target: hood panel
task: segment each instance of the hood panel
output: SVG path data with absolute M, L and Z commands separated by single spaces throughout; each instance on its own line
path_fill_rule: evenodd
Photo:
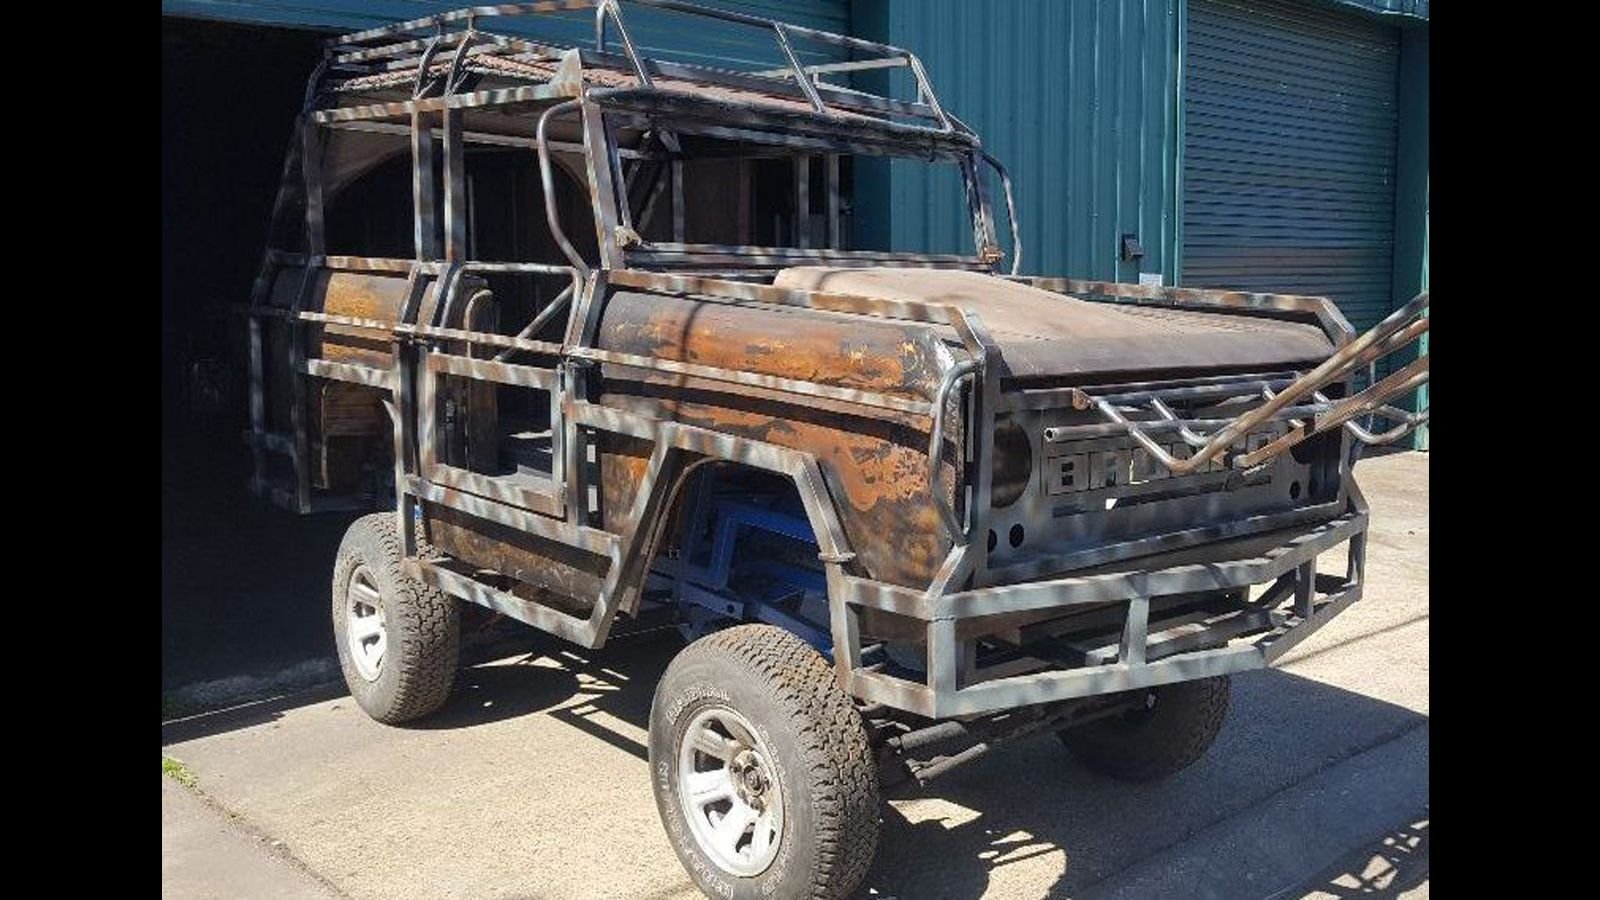
M 1022 379 L 1200 369 L 1278 368 L 1320 362 L 1335 350 L 1331 342 L 1316 325 L 1251 316 L 1088 301 L 977 272 L 937 269 L 793 267 L 779 273 L 773 284 L 783 288 L 824 291 L 886 299 L 953 304 L 979 316 L 1000 349 L 1005 376 Z

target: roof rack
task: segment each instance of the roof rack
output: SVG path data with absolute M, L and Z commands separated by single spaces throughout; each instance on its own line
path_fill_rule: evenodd
M 561 83 L 560 64 L 576 52 L 581 75 L 567 96 L 586 96 L 598 87 L 609 93 L 686 95 L 809 114 L 830 121 L 866 122 L 900 131 L 972 138 L 972 131 L 944 111 L 918 57 L 898 47 L 780 21 L 673 0 L 548 0 L 539 2 L 469 7 L 343 35 L 327 41 L 324 60 L 307 91 L 308 109 L 322 96 L 412 86 L 413 99 L 452 96 L 471 73 L 552 85 Z M 783 66 L 749 72 L 657 59 L 640 53 L 621 9 L 625 4 L 691 17 L 709 19 L 769 32 Z M 915 100 L 903 100 L 828 81 L 829 76 L 898 68 L 907 68 L 917 87 Z M 559 32 L 558 23 L 571 31 L 574 20 L 559 14 L 594 9 L 594 43 L 591 49 L 535 31 Z M 855 59 L 803 65 L 793 46 L 796 38 L 846 49 Z M 510 27 L 514 17 L 533 29 L 504 27 L 492 32 L 483 26 L 491 19 Z

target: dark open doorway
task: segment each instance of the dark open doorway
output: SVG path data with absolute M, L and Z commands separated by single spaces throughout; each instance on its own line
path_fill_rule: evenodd
M 243 322 L 231 309 L 248 301 L 291 127 L 302 100 L 305 80 L 320 52 L 320 33 L 162 18 L 162 354 L 162 691 L 184 684 L 277 668 L 326 653 L 326 568 L 343 526 L 340 522 L 304 523 L 255 503 L 245 490 L 250 458 L 241 437 L 245 427 Z

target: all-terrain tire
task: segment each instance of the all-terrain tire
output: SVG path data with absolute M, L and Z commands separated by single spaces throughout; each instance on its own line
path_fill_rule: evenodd
M 345 680 L 357 704 L 375 720 L 393 725 L 422 717 L 438 709 L 448 698 L 456 676 L 459 656 L 460 612 L 457 600 L 438 589 L 406 576 L 401 569 L 401 543 L 395 527 L 393 512 L 368 514 L 353 522 L 342 540 L 335 563 L 332 584 L 332 613 L 335 642 Z M 386 646 L 374 679 L 363 675 L 353 656 L 347 633 L 350 592 L 359 569 L 381 596 Z M 430 547 L 418 547 L 424 556 L 432 555 Z
M 1170 684 L 1136 692 L 1141 696 L 1154 695 L 1154 705 L 1061 731 L 1058 737 L 1089 770 L 1121 780 L 1135 782 L 1153 781 L 1169 777 L 1197 761 L 1213 743 L 1224 722 L 1229 706 L 1231 681 L 1228 675 Z
M 879 826 L 879 784 L 875 761 L 861 717 L 849 696 L 838 687 L 833 669 L 816 650 L 791 633 L 769 625 L 743 625 L 715 632 L 692 643 L 673 660 L 659 682 L 652 705 L 649 726 L 649 757 L 658 811 L 670 841 L 687 871 L 707 896 L 726 898 L 813 898 L 829 900 L 848 897 L 861 882 L 876 852 Z M 691 827 L 680 785 L 680 758 L 691 724 L 730 709 L 749 723 L 756 739 L 770 754 L 771 781 L 781 793 L 784 822 L 770 864 L 756 874 L 740 875 L 719 864 L 702 846 Z

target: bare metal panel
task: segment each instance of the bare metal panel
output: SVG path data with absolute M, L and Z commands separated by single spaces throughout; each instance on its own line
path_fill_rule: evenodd
M 977 272 L 896 268 L 845 269 L 821 267 L 795 267 L 779 273 L 773 283 L 780 287 L 831 291 L 886 299 L 957 304 L 982 318 L 999 347 L 1007 376 L 1021 378 L 1250 365 L 1277 367 L 1319 361 L 1334 350 L 1327 336 L 1315 325 L 1169 309 L 1144 309 L 1087 301 Z

